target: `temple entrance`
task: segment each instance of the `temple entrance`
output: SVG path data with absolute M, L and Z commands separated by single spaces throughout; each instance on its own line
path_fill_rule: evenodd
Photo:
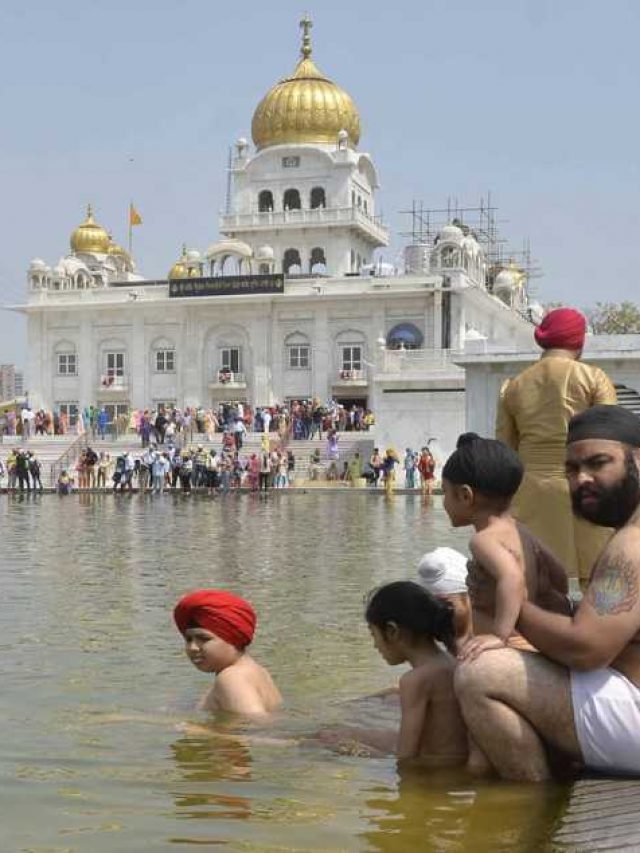
M 349 409 L 354 406 L 363 408 L 367 410 L 367 403 L 368 399 L 366 396 L 360 397 L 344 397 L 340 396 L 338 397 L 334 397 L 337 403 L 343 405 L 345 409 Z

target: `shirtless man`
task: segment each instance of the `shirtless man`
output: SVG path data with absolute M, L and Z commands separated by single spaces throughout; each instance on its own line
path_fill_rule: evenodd
M 622 407 L 598 405 L 570 420 L 566 453 L 566 472 L 575 513 L 597 524 L 617 530 L 596 562 L 585 595 L 572 618 L 543 610 L 528 602 L 523 603 L 517 627 L 523 636 L 543 654 L 536 655 L 511 649 L 491 650 L 457 667 L 456 691 L 469 732 L 503 779 L 537 781 L 549 778 L 550 773 L 544 745 L 585 766 L 609 774 L 640 775 L 640 419 Z
M 202 589 L 184 596 L 175 607 L 174 616 L 177 626 L 185 640 L 185 651 L 193 665 L 201 671 L 216 674 L 215 682 L 199 703 L 200 710 L 227 711 L 254 717 L 264 716 L 276 710 L 282 702 L 281 696 L 268 671 L 247 654 L 246 648 L 253 639 L 257 616 L 248 601 L 221 590 Z

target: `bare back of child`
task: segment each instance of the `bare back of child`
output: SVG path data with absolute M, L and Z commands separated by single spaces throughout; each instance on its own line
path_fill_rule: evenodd
M 425 767 L 450 767 L 464 764 L 467 756 L 467 740 L 466 731 L 453 690 L 454 659 L 438 649 L 433 658 L 405 673 L 400 680 L 401 725 L 397 741 L 396 752 L 398 759 L 412 759 Z
M 568 615 L 570 611 L 567 577 L 561 565 L 542 543 L 523 525 L 507 515 L 494 518 L 471 538 L 469 545 L 472 557 L 468 564 L 468 586 L 472 607 L 473 630 L 476 635 L 494 634 L 503 637 L 509 647 L 531 651 L 536 651 L 514 628 L 522 603 L 525 599 L 543 608 Z
M 395 740 L 395 751 L 399 761 L 411 761 L 432 767 L 446 767 L 464 764 L 467 757 L 466 732 L 453 690 L 454 657 L 438 644 L 443 643 L 450 652 L 455 650 L 454 610 L 450 602 L 438 600 L 418 584 L 408 581 L 398 581 L 374 590 L 369 599 L 365 615 L 376 648 L 388 664 L 395 665 L 407 662 L 412 668 L 400 678 L 399 688 L 401 716 L 400 729 Z
M 472 659 L 484 651 L 507 645 L 521 650 L 536 651 L 516 632 L 516 625 L 523 602 L 528 599 L 546 608 L 566 613 L 570 610 L 567 578 L 563 568 L 548 550 L 522 525 L 511 516 L 509 506 L 522 480 L 523 467 L 515 451 L 498 441 L 481 438 L 473 433 L 459 437 L 457 449 L 449 458 L 443 469 L 444 506 L 454 526 L 473 526 L 476 530 L 469 543 L 472 558 L 469 563 L 467 581 L 472 608 L 474 636 L 467 640 L 459 651 L 460 659 Z

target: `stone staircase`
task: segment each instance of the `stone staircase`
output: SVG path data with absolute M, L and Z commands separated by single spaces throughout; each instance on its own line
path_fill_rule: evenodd
M 54 487 L 61 458 L 73 448 L 79 437 L 74 434 L 59 436 L 39 436 L 30 438 L 27 442 L 22 442 L 20 436 L 4 436 L 0 448 L 0 457 L 4 461 L 12 447 L 34 451 L 41 464 L 41 478 L 45 488 Z M 323 439 L 303 440 L 286 440 L 285 447 L 293 452 L 295 459 L 295 481 L 302 482 L 309 480 L 310 457 L 318 448 L 323 466 L 327 465 L 327 442 L 325 433 Z M 132 433 L 116 437 L 108 436 L 103 440 L 98 436 L 93 437 L 89 434 L 83 435 L 83 445 L 91 446 L 98 454 L 103 450 L 114 460 L 120 454 L 131 451 L 135 458 L 140 456 L 143 450 L 139 436 Z M 364 462 L 368 462 L 374 446 L 375 432 L 340 432 L 338 470 L 342 471 L 343 463 L 350 460 L 358 450 Z M 196 447 L 201 444 L 206 448 L 219 451 L 222 447 L 222 433 L 216 433 L 210 441 L 206 435 L 193 432 L 176 442 L 176 446 Z M 247 457 L 254 452 L 259 453 L 261 449 L 262 433 L 250 433 L 245 436 L 241 456 Z M 279 444 L 277 433 L 271 433 L 272 447 Z M 69 468 L 74 472 L 77 456 L 74 452 Z M 2 485 L 6 487 L 6 477 Z
M 41 465 L 41 478 L 44 488 L 51 486 L 51 466 L 65 454 L 77 440 L 78 436 L 74 434 L 67 435 L 45 436 L 35 436 L 26 441 L 22 441 L 21 436 L 12 436 L 4 435 L 0 444 L 0 457 L 5 465 L 7 456 L 13 448 L 17 448 L 34 452 Z M 6 487 L 7 481 L 6 475 L 2 483 L 2 487 Z
M 285 443 L 285 448 L 293 452 L 295 459 L 295 480 L 308 480 L 310 457 L 318 448 L 323 465 L 327 464 L 326 447 L 327 449 L 326 432 L 322 439 L 304 440 L 288 439 Z M 349 461 L 358 450 L 364 461 L 368 461 L 374 446 L 374 432 L 354 432 L 339 432 L 339 449 L 340 457 L 338 466 L 341 471 L 344 461 Z M 109 437 L 103 441 L 97 438 L 88 442 L 96 452 L 105 451 L 113 458 L 122 453 L 130 450 L 136 458 L 142 453 L 141 438 L 131 434 L 114 439 Z M 207 449 L 222 450 L 222 433 L 216 433 L 210 441 L 205 434 L 187 433 L 186 438 L 177 440 L 175 445 L 192 448 L 202 445 Z M 262 433 L 251 433 L 245 435 L 240 457 L 246 457 L 261 451 Z M 279 437 L 274 431 L 271 435 L 271 446 L 279 447 Z
M 640 396 L 636 390 L 622 384 L 615 384 L 619 405 L 627 409 L 637 416 L 640 416 Z

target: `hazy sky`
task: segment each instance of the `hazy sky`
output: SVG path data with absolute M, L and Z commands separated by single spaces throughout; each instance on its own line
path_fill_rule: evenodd
M 271 85 L 294 69 L 300 47 L 298 21 L 306 10 L 313 16 L 314 59 L 320 68 L 349 92 L 360 109 L 363 127 L 360 149 L 372 154 L 382 182 L 377 204 L 394 233 L 409 225 L 398 213 L 416 199 L 431 207 L 445 206 L 449 197 L 471 206 L 490 189 L 499 208 L 504 232 L 516 246 L 527 236 L 545 275 L 534 283 L 541 301 L 562 300 L 582 306 L 601 300 L 636 299 L 639 167 L 640 4 L 634 0 L 438 0 L 411 0 L 375 5 L 369 0 L 326 0 L 305 6 L 291 0 L 230 2 L 211 0 L 1 0 L 0 97 L 2 124 L 0 135 L 0 301 L 4 304 L 23 301 L 27 263 L 36 255 L 53 264 L 68 251 L 69 233 L 82 221 L 88 200 L 94 204 L 98 221 L 125 243 L 127 204 L 132 197 L 145 222 L 135 230 L 134 255 L 145 277 L 164 277 L 184 242 L 201 250 L 216 239 L 218 215 L 224 203 L 227 148 L 239 135 L 249 137 L 252 111 Z M 0 360 L 23 364 L 26 344 L 23 320 L 0 311 Z

